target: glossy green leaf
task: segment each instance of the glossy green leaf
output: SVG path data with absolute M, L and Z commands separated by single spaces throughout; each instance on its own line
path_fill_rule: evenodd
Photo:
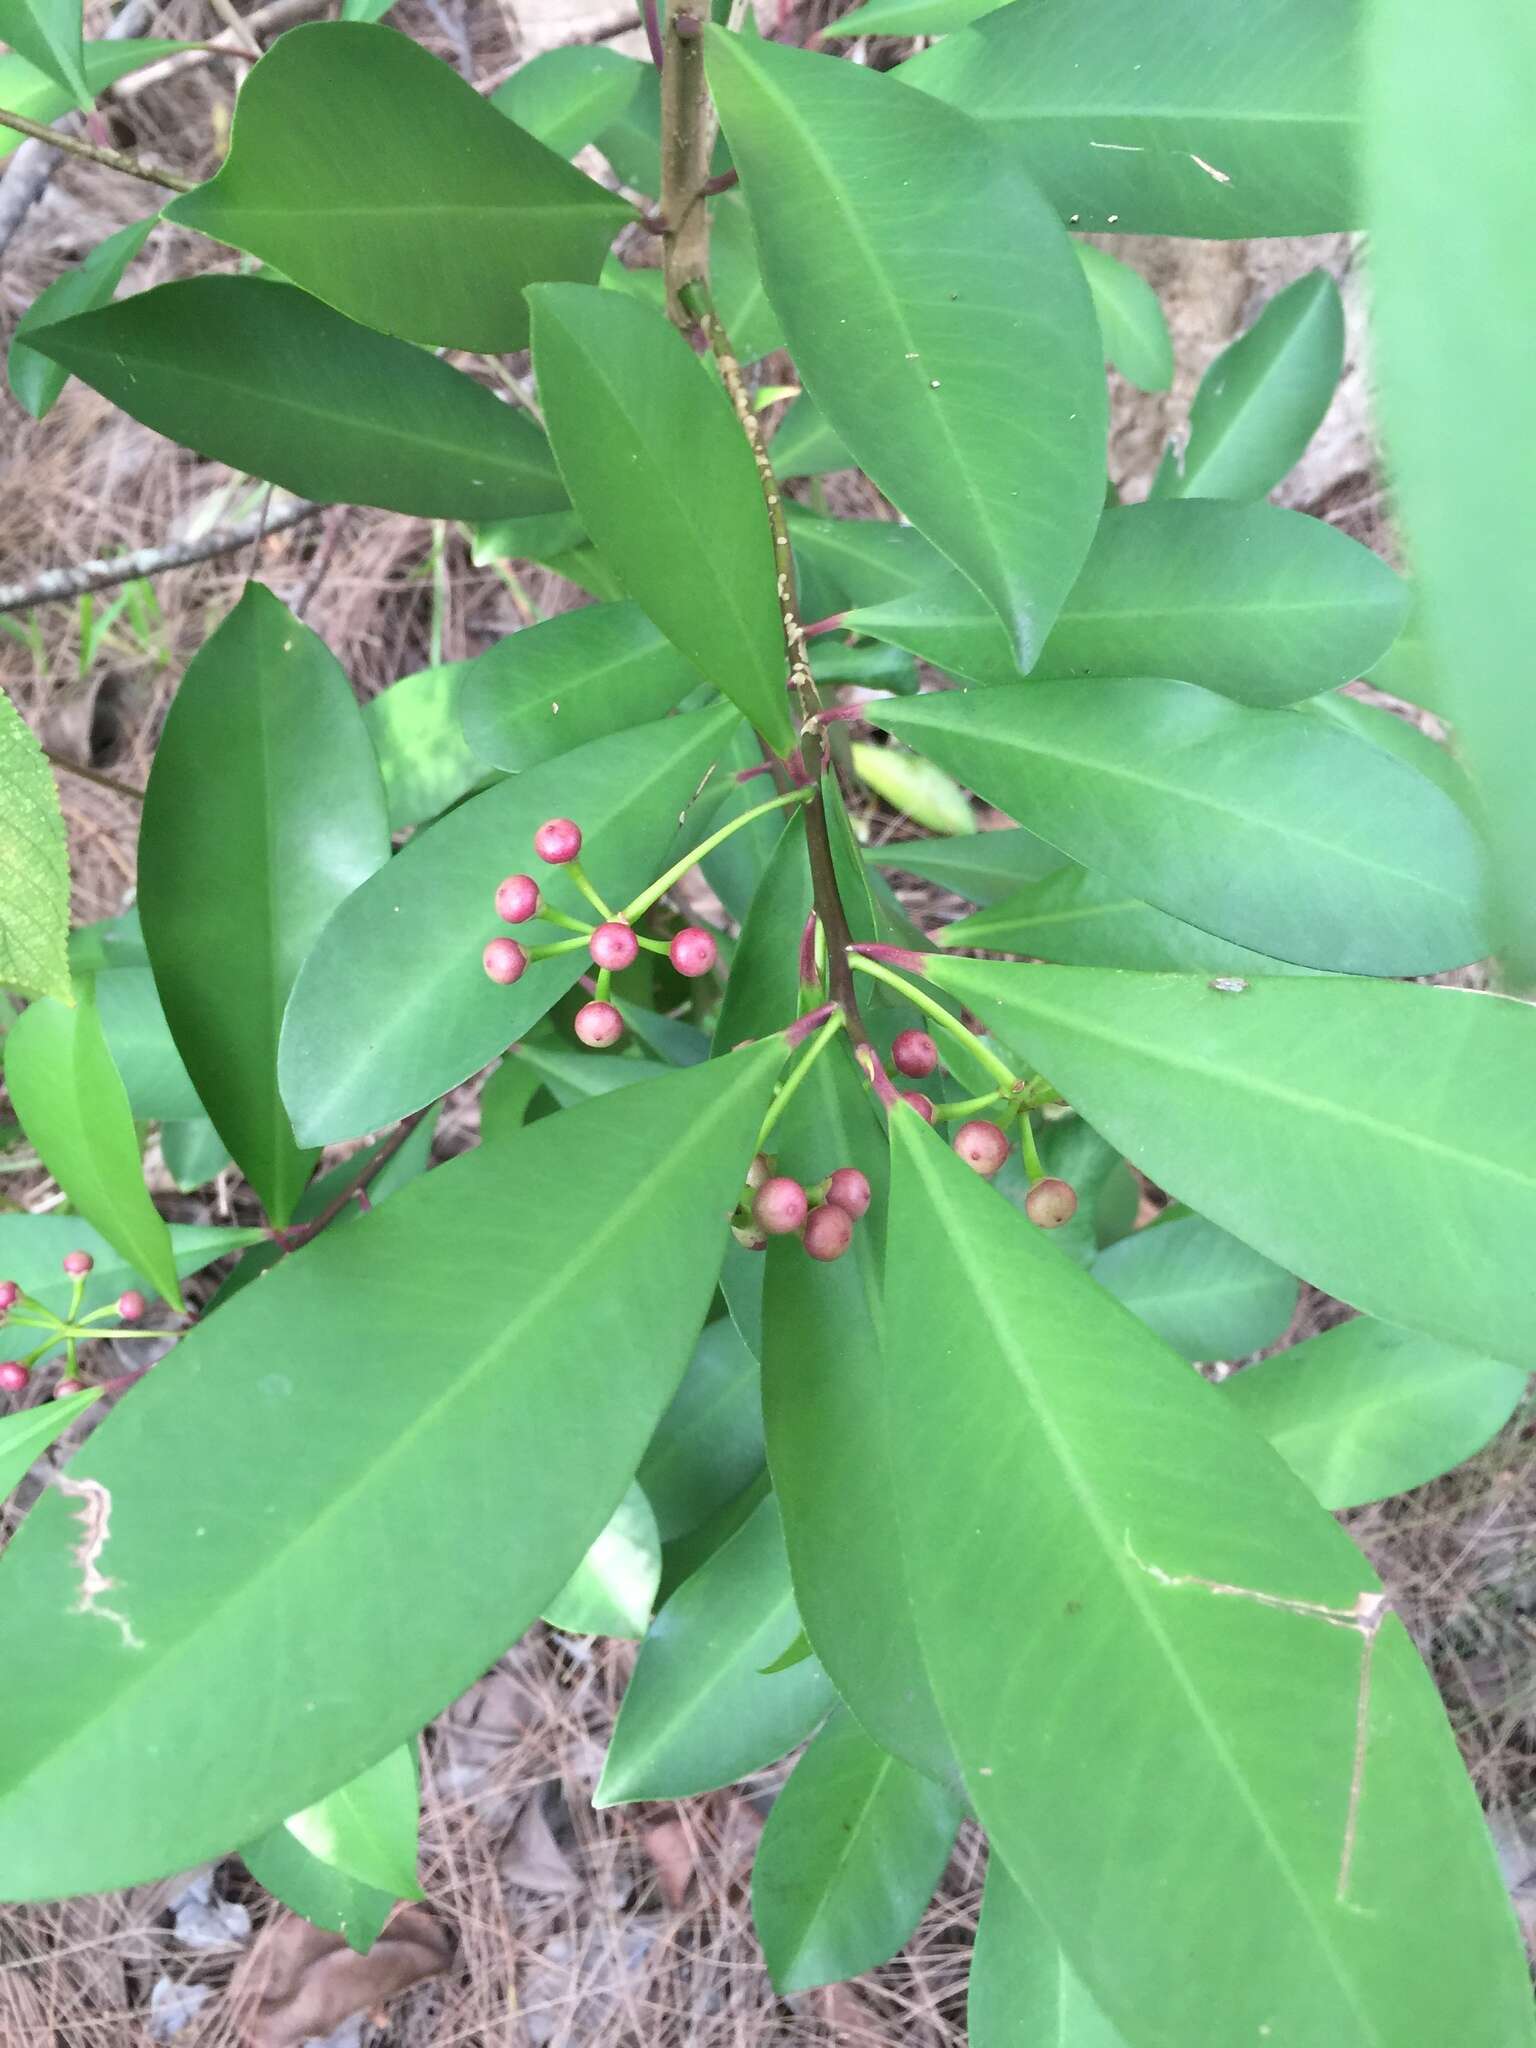
M 1483 1820 L 1430 1677 L 1363 1559 L 1280 1460 L 1206 1384 L 978 1179 L 917 1116 L 892 1117 L 893 1186 L 885 1328 L 917 1629 L 975 1815 L 1102 2011 L 1139 2047 L 1219 2039 L 1393 2044 L 1454 2039 L 1490 2048 L 1533 2038 L 1527 1969 Z M 1440 1882 L 1424 1886 L 1420 1845 L 1433 1839 Z
M 812 672 L 819 686 L 834 688 L 850 684 L 900 695 L 916 695 L 922 685 L 914 657 L 901 648 L 870 641 L 852 645 L 841 636 L 819 637 L 809 644 Z
M 653 1079 L 668 1070 L 661 1062 L 625 1056 L 603 1056 L 553 1043 L 523 1042 L 511 1056 L 530 1067 L 562 1108 Z
M 68 377 L 62 367 L 35 353 L 24 339 L 30 330 L 110 302 L 127 267 L 143 245 L 156 220 L 153 216 L 125 227 L 96 245 L 77 266 L 58 277 L 40 293 L 14 327 L 7 364 L 7 375 L 13 397 L 35 420 L 44 418 L 57 399 Z
M 829 41 L 874 34 L 902 37 L 943 35 L 965 27 L 1002 4 L 1002 0 L 865 0 L 821 30 L 822 40 Z
M 65 830 L 53 775 L 38 741 L 4 692 L 0 690 L 0 802 L 8 825 L 0 846 L 0 986 L 24 994 L 72 1000 L 67 947 L 70 882 Z
M 1025 667 L 1031 663 L 1087 551 L 1102 503 L 1106 403 L 1091 299 L 1070 245 L 1029 179 L 1004 162 L 965 117 L 858 65 L 709 30 L 709 72 L 763 258 L 765 278 L 801 378 L 823 416 L 870 478 L 985 595 L 1004 621 Z M 924 165 L 920 193 L 911 182 L 913 161 Z
M 679 1379 L 714 1285 L 730 1206 L 783 1052 L 778 1041 L 570 1112 L 447 1163 L 343 1230 L 327 1232 L 202 1323 L 71 1464 L 72 1497 L 49 1490 L 0 1566 L 8 1747 L 0 1807 L 0 1888 L 15 1897 L 47 1897 L 163 1876 L 250 1839 L 377 1761 L 471 1683 L 557 1592 L 609 1517 Z M 104 1587 L 80 1592 L 81 1505 L 111 1514 Z M 380 1571 L 381 1531 L 404 1537 Z
M 342 1934 L 352 1949 L 365 1954 L 376 1941 L 397 1902 L 394 1895 L 359 1884 L 343 1872 L 311 1855 L 281 1822 L 239 1851 L 249 1871 L 270 1894 L 313 1925 Z
M 1419 595 L 1414 591 L 1407 622 L 1387 653 L 1375 665 L 1367 678 L 1376 687 L 1410 703 L 1424 707 L 1448 719 L 1450 715 L 1450 699 L 1441 657 L 1431 643 Z
M 108 1047 L 125 1089 L 136 1120 L 188 1121 L 204 1117 L 202 1105 L 166 1021 L 152 971 L 148 966 L 111 969 L 95 976 L 95 999 Z
M 654 1514 L 642 1489 L 633 1483 L 565 1586 L 545 1607 L 543 1618 L 564 1632 L 636 1639 L 643 1636 L 650 1620 L 661 1570 L 661 1543 Z
M 841 622 L 849 631 L 868 635 L 903 648 L 955 676 L 987 687 L 1018 682 L 1022 673 L 1006 630 L 975 589 L 957 570 L 941 571 L 931 580 L 876 600 L 860 603 L 847 611 Z
M 78 0 L 0 0 L 0 35 L 23 58 L 56 82 L 79 108 L 90 110 L 95 92 L 85 76 L 81 10 Z
M 647 1009 L 620 996 L 616 1004 L 636 1039 L 670 1066 L 688 1066 L 700 1063 L 709 1056 L 710 1042 L 707 1034 L 684 1018 Z
M 751 1910 L 773 1984 L 780 1997 L 859 1975 L 891 1958 L 912 1933 L 943 1871 L 962 1816 L 954 1797 L 873 1744 L 844 1706 L 838 1708 L 818 1734 L 773 1805 L 754 1859 Z
M 1172 383 L 1173 372 L 1172 344 L 1158 294 L 1136 269 L 1094 245 L 1082 242 L 1074 244 L 1092 295 L 1106 357 L 1130 383 L 1147 392 L 1166 391 Z
M 1126 2039 L 1102 2015 L 1073 1971 L 1052 1931 L 1040 1920 L 996 1854 L 990 1856 L 969 1973 L 966 2019 L 970 2048 L 1126 2048 Z
M 781 480 L 820 475 L 854 466 L 852 457 L 827 424 L 808 395 L 802 391 L 787 409 L 772 436 L 770 451 L 775 472 Z
M 1182 459 L 1170 451 L 1153 485 L 1153 498 L 1263 499 L 1296 464 L 1327 411 L 1343 369 L 1344 317 L 1337 287 L 1326 271 L 1311 272 L 1272 298 L 1255 324 L 1217 357 L 1205 373 L 1192 406 Z
M 63 85 L 18 54 L 0 53 L 0 106 L 40 122 L 50 123 L 72 106 L 72 95 Z M 189 47 L 185 43 L 164 39 L 132 39 L 86 42 L 83 51 L 85 81 L 93 97 L 118 79 L 162 57 Z M 18 131 L 0 128 L 0 161 L 19 147 L 24 138 Z
M 35 1462 L 104 1391 L 99 1387 L 52 1399 L 20 1412 L 0 1415 L 0 1503 L 13 1492 Z
M 1424 654 L 1418 686 L 1381 676 L 1381 684 L 1443 711 L 1457 727 L 1458 751 L 1479 793 L 1507 974 L 1520 989 L 1536 988 L 1536 916 L 1529 881 L 1536 864 L 1536 811 L 1530 800 L 1530 703 L 1526 672 L 1533 629 L 1533 594 L 1520 567 L 1536 544 L 1536 517 L 1522 455 L 1536 429 L 1536 404 L 1519 339 L 1536 313 L 1536 279 L 1520 251 L 1536 188 L 1527 115 L 1536 84 L 1536 18 L 1505 0 L 1481 0 L 1449 17 L 1379 0 L 1368 16 L 1365 150 L 1372 249 L 1372 356 L 1378 368 L 1388 469 L 1423 601 Z
M 721 1317 L 702 1330 L 688 1369 L 641 1462 L 636 1478 L 652 1508 L 662 1541 L 670 1541 L 701 1525 L 749 1484 L 764 1460 L 764 1439 L 758 1362 L 728 1317 Z
M 471 519 L 563 510 L 567 501 L 546 442 L 530 419 L 428 352 L 364 328 L 291 286 L 253 277 L 205 276 L 182 280 L 30 333 L 30 344 L 157 432 L 208 457 L 318 500 L 334 499 L 420 515 Z
M 1492 949 L 1482 919 L 1480 849 L 1462 812 L 1435 786 L 1367 743 L 1289 710 L 1249 710 L 1182 681 L 1123 679 L 938 695 L 869 707 L 869 715 L 1071 856 L 1161 910 L 1261 953 L 1330 971 L 1388 975 L 1426 974 L 1477 960 Z
M 343 0 L 338 18 L 344 21 L 376 22 L 391 10 L 396 0 Z
M 701 684 L 698 671 L 666 640 L 637 604 L 626 601 L 565 612 L 504 637 L 468 666 L 459 701 L 464 737 L 474 754 L 501 769 L 519 772 L 608 734 L 661 717 Z
M 677 1799 L 734 1782 L 775 1761 L 811 1733 L 833 1703 L 833 1689 L 820 1665 L 811 1659 L 768 1677 L 763 1670 L 796 1631 L 795 1609 L 777 1506 L 771 1497 L 762 1501 L 738 1531 L 673 1593 L 653 1622 L 642 1644 L 622 1705 L 593 1803 L 600 1808 L 645 1799 Z
M 632 596 L 673 645 L 782 751 L 790 742 L 784 645 L 774 583 L 773 547 L 752 455 L 725 394 L 664 315 L 619 294 L 575 286 L 543 286 L 532 292 L 535 361 L 547 424 L 574 504 L 594 542 Z
M 923 756 L 899 747 L 881 747 L 865 742 L 854 742 L 850 750 L 852 766 L 859 779 L 898 812 L 934 832 L 961 836 L 977 830 L 975 814 L 966 795 L 952 777 Z
M 187 1193 L 205 1186 L 232 1163 L 227 1148 L 209 1119 L 200 1115 L 195 1118 L 164 1122 L 159 1133 L 163 1161 L 178 1189 Z
M 1326 1508 L 1344 1509 L 1407 1491 L 1452 1469 L 1479 1450 L 1508 1422 L 1527 1387 L 1526 1368 L 1484 1357 L 1368 1317 L 1357 1317 L 1246 1369 L 1224 1384 L 1223 1395 L 1263 1434 Z
M 465 736 L 460 719 L 464 683 L 474 663 L 461 661 L 440 664 L 401 678 L 362 705 L 363 721 L 378 761 L 391 832 L 402 831 L 436 816 L 493 775 L 492 763 L 475 752 Z
M 1373 745 L 1379 746 L 1429 779 L 1471 815 L 1475 812 L 1476 800 L 1472 785 L 1455 755 L 1410 718 L 1400 716 L 1384 705 L 1371 703 L 1345 691 L 1333 691 L 1309 700 L 1303 708 L 1308 714 L 1338 726 Z
M 430 1102 L 487 1064 L 559 1000 L 589 963 L 578 951 L 533 964 L 515 987 L 497 987 L 483 973 L 480 950 L 499 928 L 492 908 L 496 885 L 511 866 L 530 857 L 532 833 L 549 816 L 571 815 L 584 824 L 583 867 L 610 902 L 623 902 L 660 870 L 682 815 L 736 720 L 724 706 L 597 741 L 473 797 L 418 836 L 338 910 L 299 973 L 284 1021 L 278 1064 L 283 1098 L 301 1142 L 320 1143 L 363 1134 Z M 538 878 L 553 906 L 575 916 L 586 903 L 565 876 L 551 868 Z M 526 943 L 550 943 L 568 935 L 537 920 L 519 929 Z
M 416 1875 L 419 1820 L 419 1781 L 414 1744 L 395 1749 L 344 1785 L 284 1821 L 287 1831 L 313 1856 L 361 1884 L 399 1898 L 423 1897 Z
M 1222 238 L 1319 233 L 1365 225 L 1355 183 L 1360 118 L 1355 8 L 1330 8 L 1321 0 L 1258 0 L 1244 9 L 1240 31 L 1210 0 L 1092 0 L 1077 6 L 1018 1 L 901 67 L 898 76 L 978 118 L 1019 166 L 1036 179 L 1064 220 L 1084 230 Z
M 1365 1311 L 1524 1366 L 1536 1356 L 1536 1277 L 1523 1248 L 1536 1239 L 1536 1012 L 1507 998 L 1461 989 L 1315 979 L 1255 980 L 1239 991 L 1199 977 L 1004 965 L 934 956 L 928 977 L 996 1024 L 1107 1137 L 1157 1183 L 1282 1266 Z
M 739 193 L 733 191 L 719 200 L 712 214 L 710 245 L 711 287 L 717 312 L 741 363 L 752 363 L 785 345 L 782 324 L 766 292 L 749 214 Z
M 137 1137 L 126 1092 L 111 1058 L 91 989 L 82 983 L 71 1008 L 45 996 L 29 1006 L 12 1025 L 5 1040 L 5 1080 L 17 1115 L 39 1158 L 82 1216 L 179 1310 L 182 1304 L 169 1235 L 145 1187 Z
M 784 824 L 769 863 L 752 896 L 713 1034 L 714 1048 L 726 1051 L 745 1037 L 754 1037 L 789 1020 L 797 1013 L 799 948 L 813 900 L 803 817 L 796 811 Z
M 229 155 L 214 179 L 168 204 L 165 217 L 248 251 L 356 321 L 407 340 L 496 353 L 527 346 L 529 328 L 524 289 L 539 280 L 596 280 L 607 245 L 633 210 L 492 108 L 455 70 L 406 36 L 383 26 L 320 21 L 289 29 L 251 70 L 237 101 Z
M 659 198 L 661 186 L 660 153 L 661 112 L 659 70 L 648 59 L 640 62 L 641 75 L 628 105 L 601 130 L 594 141 L 622 183 L 643 194 Z
M 1187 1215 L 1132 1232 L 1101 1253 L 1091 1269 L 1094 1278 L 1176 1351 L 1193 1360 L 1236 1360 L 1258 1351 L 1282 1338 L 1295 1310 L 1299 1290 L 1295 1278 L 1202 1216 Z
M 490 104 L 559 156 L 570 157 L 625 115 L 643 77 L 644 67 L 640 61 L 601 44 L 576 44 L 544 51 L 521 66 L 490 95 Z
M 278 1090 L 278 1043 L 285 1005 L 302 965 L 336 908 L 389 861 L 389 829 L 377 759 L 347 677 L 323 643 L 262 585 L 252 584 L 187 670 L 162 732 L 146 794 L 139 855 L 140 915 L 166 1017 L 206 1111 L 277 1225 L 288 1223 L 314 1160 L 297 1144 Z
M 866 859 L 884 868 L 903 870 L 984 905 L 1001 900 L 1018 887 L 1041 879 L 1066 864 L 1059 851 L 1023 828 L 1011 827 L 952 837 L 920 838 L 888 842 L 868 850 Z

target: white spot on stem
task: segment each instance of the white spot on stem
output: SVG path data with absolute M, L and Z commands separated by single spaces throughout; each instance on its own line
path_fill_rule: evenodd
M 100 1597 L 117 1589 L 118 1582 L 102 1573 L 100 1562 L 111 1535 L 112 1494 L 97 1480 L 71 1478 L 60 1475 L 55 1482 L 63 1495 L 82 1504 L 76 1519 L 83 1533 L 72 1551 L 72 1559 L 80 1575 L 80 1591 L 71 1613 L 93 1615 L 109 1620 L 118 1630 L 123 1649 L 142 1650 L 146 1646 L 123 1614 L 103 1604 Z

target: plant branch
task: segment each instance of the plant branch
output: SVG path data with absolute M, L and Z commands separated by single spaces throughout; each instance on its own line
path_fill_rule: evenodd
M 7 110 L 0 109 L 0 124 L 25 136 L 76 157 L 178 192 L 192 191 L 195 182 L 176 173 L 151 167 L 121 152 L 96 146 L 52 127 Z
M 84 593 L 201 562 L 243 548 L 262 536 L 281 532 L 319 515 L 327 507 L 303 500 L 266 519 L 254 518 L 234 527 L 219 529 L 196 539 L 136 550 L 115 558 L 93 560 L 45 571 L 29 582 L 0 585 L 0 612 L 23 610 L 40 603 L 73 599 Z
M 683 296 L 688 286 L 707 287 L 709 274 L 709 222 L 704 190 L 714 138 L 699 24 L 683 0 L 667 0 L 662 46 L 661 93 L 661 169 L 660 217 L 663 224 L 663 261 L 669 318 L 685 330 L 693 324 Z M 691 24 L 692 34 L 680 33 L 680 22 Z
M 392 1134 L 384 1140 L 365 1164 L 310 1223 L 283 1230 L 273 1230 L 271 1234 L 281 1246 L 285 1255 L 302 1247 L 324 1230 L 351 1202 L 364 1192 L 405 1143 L 427 1112 L 425 1108 L 406 1117 Z
M 43 752 L 49 763 L 57 769 L 94 784 L 120 797 L 139 803 L 144 802 L 144 791 L 132 785 L 120 781 L 110 775 L 85 765 L 76 763 L 45 748 Z

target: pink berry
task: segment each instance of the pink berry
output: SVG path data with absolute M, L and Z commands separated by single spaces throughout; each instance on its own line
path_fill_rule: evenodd
M 1030 1189 L 1025 1201 L 1026 1215 L 1039 1227 L 1049 1229 L 1058 1227 L 1070 1220 L 1077 1209 L 1077 1194 L 1070 1184 L 1060 1179 L 1048 1177 L 1039 1181 Z
M 146 1312 L 147 1304 L 145 1296 L 137 1290 L 129 1290 L 119 1297 L 116 1304 L 117 1313 L 124 1322 L 136 1322 L 142 1319 Z
M 0 1314 L 9 1310 L 21 1296 L 21 1290 L 18 1284 L 10 1280 L 0 1281 Z
M 953 1135 L 952 1148 L 961 1159 L 983 1177 L 990 1177 L 998 1172 L 1008 1157 L 1010 1146 L 1007 1136 L 996 1124 L 985 1120 L 973 1120 L 962 1124 Z
M 499 937 L 488 942 L 483 951 L 482 958 L 484 970 L 491 980 L 499 985 L 511 985 L 519 980 L 529 964 L 528 955 L 520 944 L 508 938 Z
M 83 1383 L 75 1378 L 69 1377 L 60 1380 L 54 1390 L 54 1399 L 64 1398 L 84 1391 Z
M 638 943 L 632 930 L 627 924 L 616 920 L 599 924 L 590 936 L 589 947 L 592 959 L 599 968 L 617 972 L 629 967 L 638 955 Z
M 915 1027 L 899 1032 L 893 1041 L 891 1051 L 892 1063 L 898 1071 L 909 1078 L 924 1078 L 933 1072 L 938 1063 L 938 1050 L 935 1040 L 927 1033 Z
M 770 1235 L 786 1235 L 794 1232 L 806 1221 L 809 1204 L 804 1187 L 797 1181 L 787 1176 L 776 1176 L 765 1181 L 756 1194 L 753 1205 L 753 1216 L 759 1227 Z
M 685 978 L 697 978 L 711 971 L 716 963 L 718 952 L 717 942 L 711 933 L 699 927 L 690 926 L 682 929 L 672 939 L 669 946 L 669 958 L 674 969 Z
M 9 1393 L 18 1393 L 24 1391 L 30 1379 L 29 1368 L 16 1361 L 7 1361 L 0 1364 L 0 1390 Z
M 574 1021 L 575 1034 L 580 1041 L 590 1047 L 600 1049 L 614 1045 L 623 1034 L 623 1021 L 620 1012 L 609 1002 L 593 1001 L 584 1005 L 578 1012 Z
M 804 1247 L 809 1256 L 819 1261 L 830 1262 L 839 1258 L 848 1250 L 853 1235 L 854 1219 L 847 1210 L 830 1202 L 812 1211 L 806 1219 L 803 1234 Z
M 506 877 L 498 886 L 495 898 L 496 913 L 503 921 L 514 924 L 525 922 L 537 914 L 540 906 L 540 891 L 533 878 L 525 874 L 514 874 Z
M 579 856 L 583 842 L 580 828 L 570 819 L 556 818 L 546 822 L 536 830 L 533 841 L 534 849 L 539 858 L 552 865 L 560 865 L 573 861 Z
M 934 1119 L 933 1106 L 929 1099 L 917 1091 L 902 1091 L 901 1099 L 914 1109 L 932 1126 Z
M 62 1262 L 65 1273 L 74 1278 L 81 1278 L 90 1273 L 94 1264 L 93 1258 L 88 1252 L 77 1250 L 66 1254 Z
M 843 1210 L 852 1218 L 862 1217 L 868 1210 L 871 1200 L 871 1189 L 867 1178 L 860 1170 L 846 1166 L 835 1170 L 829 1178 L 825 1198 L 827 1203 Z

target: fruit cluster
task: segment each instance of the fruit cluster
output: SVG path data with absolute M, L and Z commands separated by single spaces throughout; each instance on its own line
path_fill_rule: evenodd
M 798 1235 L 808 1255 L 823 1263 L 837 1260 L 851 1247 L 855 1222 L 867 1212 L 872 1198 L 869 1180 L 857 1167 L 841 1166 L 809 1189 L 794 1178 L 774 1172 L 775 1160 L 759 1152 L 751 1163 L 732 1226 L 737 1241 L 747 1250 L 764 1251 L 770 1237 Z
M 0 1320 L 47 1333 L 35 1351 L 26 1359 L 0 1361 L 0 1392 L 16 1394 L 26 1391 L 36 1359 L 61 1339 L 68 1341 L 71 1366 L 78 1341 L 122 1334 L 95 1326 L 114 1313 L 125 1324 L 137 1323 L 145 1315 L 148 1304 L 143 1293 L 133 1288 L 120 1295 L 112 1308 L 99 1310 L 76 1322 L 85 1280 L 95 1265 L 91 1254 L 83 1250 L 68 1252 L 62 1260 L 63 1271 L 75 1285 L 68 1318 L 62 1318 L 29 1295 L 13 1280 L 0 1280 Z M 82 1392 L 82 1383 L 71 1376 L 60 1380 L 54 1390 L 56 1397 Z

